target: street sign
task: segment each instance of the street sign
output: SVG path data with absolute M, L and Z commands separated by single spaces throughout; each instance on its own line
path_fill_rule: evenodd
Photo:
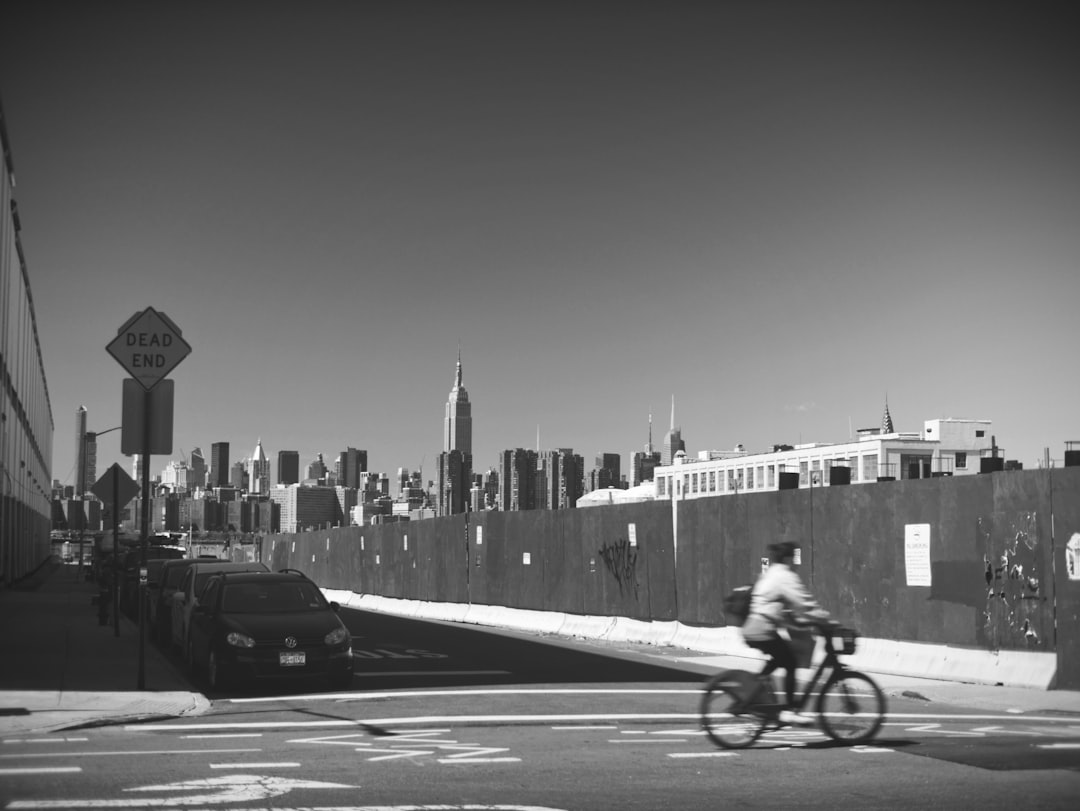
M 145 454 L 154 455 L 171 454 L 173 449 L 174 403 L 175 380 L 164 380 L 148 392 L 134 379 L 128 378 L 123 381 L 122 398 L 122 428 L 121 451 L 124 455 Z M 150 423 L 148 433 L 145 425 L 148 418 Z M 149 448 L 145 445 L 149 438 Z
M 91 492 L 112 509 L 116 510 L 128 504 L 139 492 L 139 485 L 115 462 L 91 487 Z M 118 501 L 117 505 L 113 503 L 114 492 Z
M 173 370 L 191 351 L 191 346 L 183 339 L 180 329 L 166 316 L 149 307 L 134 316 L 119 329 L 117 337 L 108 344 L 106 349 L 146 390 L 150 390 Z

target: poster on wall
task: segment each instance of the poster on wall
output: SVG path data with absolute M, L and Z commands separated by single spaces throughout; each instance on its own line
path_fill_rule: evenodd
M 906 581 L 908 586 L 931 586 L 930 535 L 930 524 L 907 524 L 905 528 L 905 553 Z

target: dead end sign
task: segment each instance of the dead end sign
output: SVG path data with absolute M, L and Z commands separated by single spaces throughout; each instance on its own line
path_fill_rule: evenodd
M 136 314 L 118 330 L 118 335 L 105 348 L 147 391 L 151 389 L 171 372 L 191 351 L 191 347 L 183 338 L 180 329 L 164 314 L 150 307 Z

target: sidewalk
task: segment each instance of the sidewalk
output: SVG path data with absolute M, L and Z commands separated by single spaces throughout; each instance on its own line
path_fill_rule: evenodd
M 118 637 L 111 616 L 108 625 L 101 626 L 92 599 L 97 593 L 96 584 L 79 578 L 79 566 L 62 564 L 54 558 L 12 588 L 0 588 L 0 625 L 3 629 L 4 651 L 0 659 L 0 737 L 47 732 L 94 723 L 198 714 L 209 708 L 209 701 L 197 692 L 149 640 L 143 648 L 143 689 L 139 689 L 139 639 L 137 626 L 121 613 Z

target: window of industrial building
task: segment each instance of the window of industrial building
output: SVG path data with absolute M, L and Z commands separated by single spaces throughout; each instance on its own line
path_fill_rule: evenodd
M 809 484 L 808 474 L 809 470 L 808 462 L 804 461 L 800 461 L 800 485 L 805 486 Z
M 878 459 L 877 455 L 867 455 L 863 457 L 863 479 L 866 481 L 875 481 L 878 476 Z
M 691 493 L 698 493 L 699 473 L 693 473 L 691 480 Z
M 775 477 L 776 471 L 776 465 L 768 465 L 767 468 L 768 482 L 767 487 L 772 488 L 776 486 L 776 481 Z
M 977 429 L 975 432 L 976 437 L 979 438 L 983 438 L 985 435 L 985 431 L 981 429 Z
M 746 489 L 754 489 L 754 467 L 750 467 L 746 469 Z
M 957 452 L 955 455 L 955 468 L 960 469 L 966 469 L 967 465 L 966 464 L 967 455 L 966 452 Z
M 709 471 L 708 476 L 708 488 L 709 492 L 714 492 L 716 488 L 716 475 L 715 471 Z
M 667 481 L 666 477 L 657 477 L 657 492 L 658 496 L 666 496 L 666 485 Z

